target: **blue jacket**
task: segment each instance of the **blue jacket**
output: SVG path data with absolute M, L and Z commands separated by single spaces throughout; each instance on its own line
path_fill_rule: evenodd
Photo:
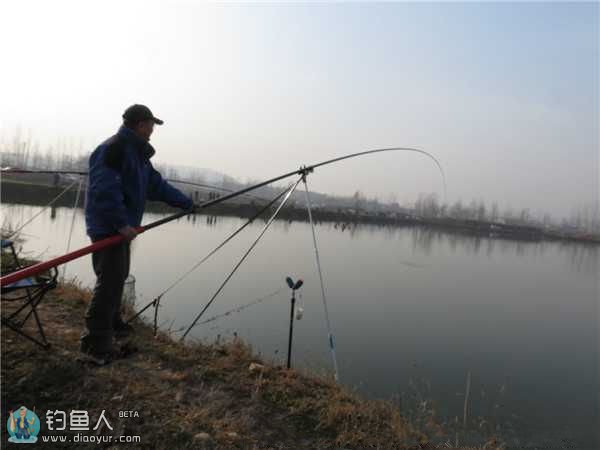
M 139 137 L 129 128 L 122 126 L 116 134 L 98 146 L 91 155 L 89 161 L 89 177 L 86 195 L 85 212 L 87 233 L 93 240 L 116 234 L 119 229 L 127 225 L 134 227 L 141 225 L 146 199 L 162 201 L 172 206 L 187 209 L 193 206 L 192 200 L 163 179 L 159 172 L 154 169 L 150 161 L 155 152 L 151 145 Z

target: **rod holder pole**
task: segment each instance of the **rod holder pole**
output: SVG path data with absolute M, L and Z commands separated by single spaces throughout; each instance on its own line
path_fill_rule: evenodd
M 292 348 L 293 330 L 294 313 L 295 299 L 295 290 L 292 290 L 291 305 L 290 319 L 289 332 L 288 353 L 287 358 L 287 369 L 291 369 L 291 352 Z

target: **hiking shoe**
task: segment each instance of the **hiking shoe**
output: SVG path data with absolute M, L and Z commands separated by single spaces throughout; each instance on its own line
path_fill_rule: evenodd
M 131 342 L 127 342 L 126 344 L 120 345 L 115 348 L 115 352 L 117 353 L 119 359 L 123 358 L 127 358 L 133 354 L 138 352 L 138 348 L 133 344 Z
M 84 364 L 88 364 L 99 367 L 109 365 L 112 361 L 112 353 L 92 353 L 80 352 L 80 354 L 76 361 Z
M 130 324 L 123 322 L 119 322 L 121 323 L 116 324 L 114 328 L 114 335 L 115 339 L 123 339 L 129 337 L 130 335 L 134 333 L 134 329 Z
M 121 346 L 115 346 L 110 351 L 104 352 L 98 352 L 88 349 L 83 346 L 80 355 L 77 359 L 79 362 L 86 363 L 99 367 L 108 365 L 115 360 L 127 358 L 138 351 L 137 347 L 129 343 L 127 343 Z

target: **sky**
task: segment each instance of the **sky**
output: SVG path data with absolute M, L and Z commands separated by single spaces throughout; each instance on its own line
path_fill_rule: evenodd
M 447 202 L 481 200 L 516 209 L 526 208 L 565 217 L 584 204 L 598 204 L 600 95 L 599 80 L 599 3 L 204 3 L 188 1 L 98 2 L 5 0 L 0 31 L 3 61 L 0 77 L 0 138 L 8 143 L 19 126 L 46 147 L 60 139 L 81 143 L 88 153 L 118 129 L 124 109 L 133 102 L 147 104 L 166 125 L 157 128 L 152 138 L 158 162 L 214 169 L 245 181 L 266 179 L 299 167 L 345 154 L 383 147 L 416 147 L 437 156 L 447 176 Z M 309 178 L 312 191 L 351 195 L 357 190 L 385 201 L 392 198 L 409 205 L 422 193 L 443 194 L 441 178 L 433 162 L 415 153 L 388 153 L 351 160 L 319 169 Z

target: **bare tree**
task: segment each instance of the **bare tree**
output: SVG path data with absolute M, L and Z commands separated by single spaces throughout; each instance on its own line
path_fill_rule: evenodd
M 355 210 L 357 211 L 364 208 L 365 198 L 362 193 L 358 190 L 354 193 L 353 197 L 353 202 Z
M 477 209 L 477 214 L 476 216 L 478 221 L 485 221 L 486 219 L 486 208 L 484 203 L 483 200 L 481 200 Z
M 524 225 L 527 224 L 530 219 L 530 212 L 529 208 L 523 208 L 521 211 L 519 218 L 520 222 Z
M 492 204 L 492 206 L 489 218 L 490 218 L 490 221 L 494 222 L 498 220 L 499 216 L 499 209 L 497 201 Z

